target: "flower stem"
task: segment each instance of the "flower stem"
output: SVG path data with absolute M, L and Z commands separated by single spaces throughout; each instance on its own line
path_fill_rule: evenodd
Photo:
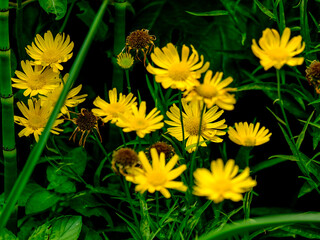
M 186 144 L 184 130 L 183 116 L 182 111 L 182 93 L 180 90 L 179 98 L 179 102 L 180 118 L 181 125 L 182 137 L 182 149 L 183 155 L 185 158 L 186 154 Z
M 113 51 L 114 57 L 116 56 L 120 53 L 125 46 L 125 17 L 126 5 L 126 1 L 117 0 L 115 1 L 114 2 L 115 11 L 114 32 L 114 42 Z M 112 84 L 112 88 L 117 88 L 118 92 L 122 92 L 123 90 L 123 71 L 118 65 L 115 58 L 114 58 L 113 63 L 113 71 Z
M 77 77 L 93 39 L 108 4 L 108 0 L 104 0 L 102 3 L 100 8 L 87 35 L 81 48 L 71 68 L 69 77 L 64 87 L 49 119 L 45 128 L 40 137 L 39 141 L 36 145 L 32 150 L 21 173 L 18 178 L 13 187 L 10 193 L 0 216 L 0 230 L 5 227 L 10 216 L 14 208 L 16 203 L 19 198 L 31 175 L 40 157 L 48 139 L 50 134 L 50 131 L 66 98 L 66 97 L 71 86 Z M 1 10 L 6 8 L 1 8 L 1 4 L 0 6 Z M 5 2 L 4 0 L 0 2 Z M 0 28 L 1 30 L 4 28 Z
M 13 96 L 11 82 L 11 62 L 10 55 L 11 53 L 9 41 L 9 10 L 8 8 L 9 0 L 0 0 L 0 74 L 0 91 L 2 114 L 2 142 L 3 146 L 4 168 L 4 191 L 5 203 L 10 202 L 9 194 L 17 178 L 17 167 L 16 150 L 15 141 L 14 118 Z M 15 210 L 11 216 L 11 211 L 6 218 L 10 219 L 8 227 L 11 231 L 16 232 L 17 224 L 17 213 Z
M 201 134 L 201 130 L 202 124 L 203 116 L 205 109 L 205 104 L 206 103 L 202 102 L 203 104 L 200 115 L 200 119 L 198 133 L 196 148 L 192 156 L 190 170 L 190 175 L 189 177 L 190 183 L 191 186 L 193 182 L 193 173 L 195 169 L 196 157 L 196 155 L 198 151 L 199 143 Z
M 124 190 L 125 188 L 125 193 L 127 196 L 127 197 L 132 213 L 136 226 L 140 225 L 139 224 L 139 223 L 135 210 L 135 208 L 132 202 L 133 202 L 133 200 L 130 194 L 128 183 L 124 178 L 122 178 L 123 180 Z
M 131 88 L 129 74 L 129 70 L 126 69 L 125 72 L 127 83 L 128 94 L 129 93 L 131 93 Z

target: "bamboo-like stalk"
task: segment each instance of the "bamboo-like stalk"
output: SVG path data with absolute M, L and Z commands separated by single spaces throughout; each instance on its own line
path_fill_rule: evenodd
M 8 8 L 9 4 L 9 0 L 0 0 L 0 92 L 2 112 L 2 137 L 3 145 L 4 167 L 4 190 L 5 202 L 7 202 L 9 194 L 16 180 L 17 176 L 17 167 L 16 154 L 15 141 L 14 118 L 13 98 L 11 82 L 11 64 L 10 55 L 9 32 L 9 10 Z M 17 216 L 15 211 L 11 216 L 10 223 L 7 227 L 11 230 L 15 232 L 17 223 Z
M 21 173 L 18 178 L 11 191 L 8 197 L 8 201 L 6 202 L 1 215 L 0 216 L 0 230 L 6 226 L 8 220 L 10 215 L 13 210 L 15 205 L 28 181 L 40 157 L 48 139 L 53 125 L 63 104 L 64 104 L 66 97 L 70 88 L 77 77 L 93 39 L 96 32 L 99 26 L 100 21 L 102 18 L 106 9 L 109 0 L 104 0 L 97 14 L 77 56 L 73 64 L 69 73 L 69 78 L 65 84 L 63 89 L 51 115 L 45 128 L 40 137 L 39 141 L 36 145 L 32 150 Z

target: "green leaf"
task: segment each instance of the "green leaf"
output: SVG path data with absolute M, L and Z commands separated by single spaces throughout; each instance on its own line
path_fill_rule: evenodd
M 83 21 L 88 27 L 90 27 L 96 15 L 96 13 L 92 8 L 89 3 L 89 1 L 82 1 L 84 0 L 81 1 L 76 3 L 76 4 L 79 8 L 81 13 L 76 15 L 78 16 L 77 17 Z M 100 41 L 104 41 L 107 37 L 108 29 L 108 25 L 106 25 L 102 20 L 98 29 L 95 36 L 95 40 Z
M 257 229 L 264 228 L 268 226 L 280 226 L 284 224 L 303 223 L 320 223 L 320 213 L 304 213 L 300 214 L 289 214 L 277 215 L 255 218 L 251 219 L 242 221 L 238 221 L 227 225 L 222 229 L 212 231 L 207 234 L 200 236 L 198 240 L 208 240 L 210 239 L 219 240 L 231 238 L 232 236 Z
M 285 226 L 281 227 L 281 229 L 290 233 L 292 233 L 308 239 L 320 239 L 320 229 L 316 227 L 312 227 L 304 225 L 298 224 L 300 225 Z
M 84 240 L 102 240 L 102 239 L 98 233 L 92 229 L 89 228 L 84 225 L 82 226 L 82 230 L 81 237 L 83 233 L 84 237 Z
M 258 164 L 250 168 L 251 172 L 254 173 L 255 173 L 262 170 L 273 166 L 286 161 L 290 160 L 292 161 L 291 159 L 287 158 L 272 158 L 274 159 L 269 159 Z
M 22 193 L 18 201 L 18 205 L 23 207 L 24 206 L 26 205 L 27 201 L 32 194 L 38 191 L 43 190 L 45 189 L 39 185 L 35 183 L 30 183 L 28 184 L 27 184 Z
M 109 226 L 113 227 L 113 222 L 111 217 L 105 208 L 103 203 L 98 202 L 94 196 L 90 194 L 86 194 L 81 196 L 80 196 L 71 200 L 70 203 L 70 207 L 76 211 L 77 212 L 84 216 L 89 217 L 93 216 L 102 217 L 105 219 Z
M 56 15 L 56 20 L 58 20 L 62 19 L 65 15 L 67 11 L 67 0 L 39 0 L 39 3 L 42 8 L 48 13 L 52 13 Z
M 77 240 L 80 234 L 82 226 L 82 220 L 81 216 L 64 216 L 57 219 L 54 219 L 49 222 L 42 225 L 35 230 L 28 240 L 40 240 L 44 239 L 57 240 Z
M 57 195 L 46 190 L 42 190 L 35 192 L 31 195 L 26 203 L 25 210 L 25 212 L 27 215 L 41 212 L 46 210 L 55 205 L 60 199 L 61 198 Z
M 213 10 L 215 11 L 205 12 L 198 12 L 200 13 L 195 12 L 185 11 L 188 13 L 195 16 L 222 16 L 230 14 L 227 12 L 229 11 L 221 10 Z
M 87 161 L 87 156 L 86 152 L 83 147 L 79 147 L 72 150 L 67 155 L 65 161 L 72 170 L 74 172 L 80 176 L 82 176 L 85 170 Z
M 319 183 L 315 185 L 313 181 L 311 180 L 307 180 L 300 189 L 298 196 L 298 198 L 299 198 L 314 190 L 317 186 L 318 188 L 320 184 Z
M 82 220 L 81 216 L 67 216 L 69 217 L 64 217 L 57 220 L 53 224 L 50 236 L 50 240 L 77 240 L 80 234 L 82 226 Z
M 47 178 L 50 183 L 49 184 L 47 188 L 47 190 L 54 190 L 59 193 L 71 193 L 76 192 L 76 188 L 74 183 L 70 181 L 68 177 L 60 170 L 62 169 L 57 169 L 52 166 L 48 166 L 47 171 Z
M 5 228 L 4 227 L 1 231 L 0 229 L 0 240 L 18 240 L 18 238 L 10 231 Z
M 297 142 L 296 140 L 296 145 L 298 149 L 299 150 L 303 140 L 304 140 L 305 134 L 306 131 L 309 124 L 314 113 L 314 111 L 313 111 L 307 120 L 307 121 L 304 126 L 301 132 L 298 137 Z
M 273 20 L 276 20 L 276 18 L 274 14 L 262 4 L 257 0 L 254 0 L 255 3 L 264 14 L 268 16 Z

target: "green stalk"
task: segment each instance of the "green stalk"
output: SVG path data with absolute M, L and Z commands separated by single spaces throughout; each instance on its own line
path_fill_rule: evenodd
M 24 38 L 20 36 L 23 36 L 23 11 L 22 0 L 17 0 L 16 12 L 15 29 L 15 33 L 17 45 L 18 57 L 18 61 L 20 64 L 21 60 L 27 59 L 26 58 L 26 53 L 24 48 L 26 44 L 24 44 Z
M 248 231 L 252 231 L 252 230 L 265 228 L 269 226 L 280 226 L 285 224 L 304 223 L 320 223 L 320 213 L 304 213 L 300 214 L 288 214 L 278 215 L 263 217 L 256 218 L 243 221 L 239 221 L 229 224 L 225 225 L 222 229 L 218 230 L 219 231 L 214 230 L 200 237 L 199 240 L 208 240 L 212 239 L 216 240 L 225 239 L 231 238 L 232 236 L 240 234 Z
M 11 66 L 9 36 L 9 0 L 0 0 L 0 74 L 0 92 L 2 112 L 2 142 L 3 146 L 4 168 L 4 192 L 5 202 L 9 201 L 8 197 L 11 190 L 16 180 L 17 176 L 17 166 L 15 142 L 14 117 L 13 96 L 12 92 L 11 79 Z M 17 224 L 17 216 L 15 211 L 11 216 L 10 222 L 8 226 L 11 230 L 15 231 Z M 9 220 L 10 214 L 9 213 L 8 218 Z
M 114 31 L 113 60 L 113 68 L 112 85 L 112 89 L 116 88 L 118 93 L 122 93 L 123 91 L 124 72 L 122 68 L 117 64 L 116 57 L 122 51 L 125 46 L 125 18 L 126 4 L 126 0 L 114 0 L 115 14 Z M 109 144 L 109 150 L 116 148 L 118 143 L 120 142 L 120 138 L 118 134 L 118 127 L 113 124 L 109 124 L 109 129 L 108 140 Z
M 48 139 L 53 125 L 61 108 L 65 101 L 68 92 L 73 83 L 77 77 L 85 58 L 91 44 L 100 22 L 103 16 L 107 6 L 109 0 L 104 0 L 96 16 L 80 50 L 71 68 L 69 77 L 57 102 L 45 128 L 43 132 L 40 137 L 39 141 L 36 145 L 32 150 L 22 171 L 12 189 L 10 193 L 7 201 L 0 216 L 0 230 L 5 227 L 10 215 L 13 210 L 15 205 L 28 181 L 40 157 Z
M 125 46 L 125 18 L 126 4 L 126 0 L 117 0 L 114 2 L 115 12 L 114 35 L 114 45 L 113 52 L 115 58 L 122 51 Z M 123 92 L 123 69 L 120 68 L 117 63 L 115 59 L 114 58 L 113 65 L 112 89 L 113 87 L 117 88 L 118 92 Z

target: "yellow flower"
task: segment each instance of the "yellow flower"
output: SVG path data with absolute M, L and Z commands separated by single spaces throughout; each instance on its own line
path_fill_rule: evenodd
M 75 88 L 71 89 L 68 93 L 64 104 L 61 108 L 60 110 L 62 114 L 67 115 L 70 119 L 70 113 L 69 115 L 68 107 L 72 108 L 85 101 L 85 97 L 87 97 L 87 94 L 84 94 L 76 96 L 80 91 L 82 87 L 81 83 L 80 85 Z M 39 97 L 42 101 L 42 105 L 47 104 L 53 108 L 58 100 L 63 89 L 64 85 L 62 83 L 52 91 L 46 95 L 44 96 L 39 96 Z M 64 82 L 68 78 L 68 74 L 66 74 L 64 78 Z
M 134 60 L 131 54 L 129 53 L 120 53 L 117 57 L 117 62 L 120 67 L 124 69 L 128 69 L 131 68 L 134 62 Z
M 298 54 L 299 54 L 304 50 L 305 46 L 304 41 L 301 45 L 302 38 L 300 35 L 292 38 L 289 42 L 290 34 L 291 32 L 289 28 L 285 28 L 280 39 L 280 36 L 277 30 L 268 28 L 263 31 L 262 38 L 259 39 L 259 43 L 260 47 L 256 43 L 255 39 L 252 40 L 252 45 L 251 47 L 254 54 L 260 59 L 260 63 L 266 71 L 272 67 L 279 69 L 285 64 L 292 66 L 301 65 L 305 59 L 302 57 L 293 57 Z
M 223 72 L 217 72 L 212 78 L 212 71 L 210 70 L 206 72 L 203 83 L 196 86 L 188 91 L 185 92 L 186 100 L 189 101 L 196 99 L 201 101 L 203 100 L 208 108 L 211 108 L 214 104 L 221 108 L 225 110 L 233 110 L 236 100 L 233 94 L 229 94 L 230 91 L 236 91 L 236 88 L 225 88 L 233 81 L 232 77 L 228 77 L 222 81 Z
M 164 123 L 160 121 L 163 119 L 163 115 L 159 115 L 160 111 L 155 108 L 149 112 L 146 116 L 146 101 L 141 101 L 139 109 L 136 105 L 132 105 L 132 112 L 121 114 L 119 116 L 118 122 L 115 124 L 119 127 L 123 128 L 123 131 L 126 132 L 136 131 L 136 133 L 140 138 L 144 138 L 145 135 L 162 128 L 164 124 Z
M 199 138 L 199 145 L 204 147 L 207 146 L 205 139 L 212 142 L 220 142 L 224 141 L 218 136 L 222 136 L 226 134 L 226 132 L 221 130 L 228 128 L 225 123 L 225 119 L 214 122 L 221 116 L 224 111 L 223 110 L 219 111 L 217 106 L 213 107 L 207 111 L 205 109 L 202 116 L 200 136 L 200 139 L 199 136 L 200 119 L 203 103 L 196 101 L 191 101 L 188 105 L 185 100 L 186 99 L 182 99 L 182 105 L 185 112 L 182 112 L 184 134 L 184 138 L 187 139 L 186 143 L 186 147 L 189 153 L 195 151 L 198 139 Z M 165 123 L 171 126 L 167 129 L 169 134 L 176 138 L 179 141 L 183 141 L 182 125 L 180 119 L 180 109 L 174 104 L 169 110 L 166 114 L 170 120 L 165 120 Z
M 142 165 L 142 169 L 138 168 L 133 168 L 131 171 L 132 175 L 127 175 L 126 180 L 132 182 L 136 184 L 135 190 L 143 194 L 147 189 L 150 193 L 154 193 L 156 191 L 160 191 L 166 199 L 172 196 L 168 190 L 169 189 L 175 189 L 179 191 L 186 192 L 187 188 L 182 181 L 172 181 L 182 174 L 182 172 L 186 170 L 186 166 L 187 165 L 183 164 L 178 167 L 173 169 L 179 159 L 179 155 L 174 155 L 166 165 L 165 154 L 163 153 L 158 154 L 156 149 L 152 148 L 150 151 L 152 159 L 152 167 L 150 164 L 144 152 L 139 152 L 139 158 Z
M 44 39 L 38 33 L 35 38 L 35 43 L 33 42 L 25 48 L 30 57 L 34 59 L 34 65 L 50 66 L 54 72 L 58 72 L 64 69 L 60 63 L 68 61 L 73 55 L 72 51 L 75 43 L 69 41 L 71 40 L 68 34 L 66 38 L 64 33 L 58 33 L 54 39 L 51 31 L 47 31 L 44 35 Z
M 17 70 L 15 73 L 18 78 L 12 78 L 13 84 L 11 86 L 20 89 L 25 89 L 23 95 L 32 97 L 38 94 L 46 94 L 57 86 L 61 81 L 58 73 L 53 72 L 51 68 L 44 69 L 39 66 L 31 66 L 30 61 L 21 61 L 21 65 L 23 72 Z
M 235 123 L 235 129 L 229 126 L 228 133 L 230 140 L 239 145 L 246 146 L 256 146 L 261 145 L 269 141 L 272 134 L 273 133 L 269 133 L 269 130 L 264 127 L 263 127 L 259 130 L 260 125 L 259 121 L 255 126 L 251 122 L 249 126 L 247 122 L 238 122 L 240 123 Z
M 26 127 L 18 133 L 18 137 L 27 136 L 33 134 L 37 142 L 39 141 L 39 137 L 44 129 L 51 114 L 52 109 L 49 105 L 41 106 L 41 100 L 36 100 L 28 99 L 28 107 L 22 102 L 18 102 L 17 105 L 24 117 L 14 116 L 14 120 L 16 124 Z M 60 124 L 63 123 L 64 119 L 57 119 L 54 123 L 52 130 L 51 128 L 51 133 L 58 134 L 63 130 L 56 127 Z
M 132 105 L 136 105 L 136 97 L 134 97 L 132 93 L 130 93 L 126 96 L 121 93 L 119 95 L 119 100 L 117 94 L 117 90 L 118 89 L 114 88 L 111 90 L 109 90 L 109 103 L 102 99 L 98 96 L 94 101 L 93 103 L 97 108 L 92 109 L 92 112 L 97 116 L 101 117 L 103 122 L 108 123 L 106 122 L 111 121 L 111 123 L 116 123 L 118 120 L 119 113 L 120 114 L 128 113 L 132 111 Z
M 183 45 L 182 49 L 181 60 L 175 46 L 171 43 L 161 49 L 157 47 L 151 55 L 151 58 L 154 64 L 158 65 L 161 68 L 155 68 L 150 63 L 147 67 L 147 69 L 150 73 L 155 75 L 155 81 L 162 84 L 165 89 L 169 88 L 169 87 L 182 90 L 188 89 L 196 85 L 198 80 L 201 76 L 209 67 L 209 62 L 206 62 L 203 66 L 204 60 L 202 54 L 199 61 L 199 56 L 197 52 L 191 44 L 192 52 L 189 58 L 190 48 L 184 45 Z
M 256 181 L 252 179 L 249 175 L 250 170 L 247 166 L 238 176 L 236 176 L 238 172 L 239 168 L 235 163 L 233 159 L 228 160 L 224 167 L 223 159 L 217 159 L 217 161 L 211 161 L 211 173 L 208 169 L 202 168 L 197 169 L 194 173 L 195 182 L 195 186 L 193 188 L 193 194 L 199 196 L 204 196 L 216 203 L 223 201 L 225 199 L 229 199 L 235 202 L 239 201 L 243 199 L 242 193 L 249 191 L 253 187 L 257 185 Z

